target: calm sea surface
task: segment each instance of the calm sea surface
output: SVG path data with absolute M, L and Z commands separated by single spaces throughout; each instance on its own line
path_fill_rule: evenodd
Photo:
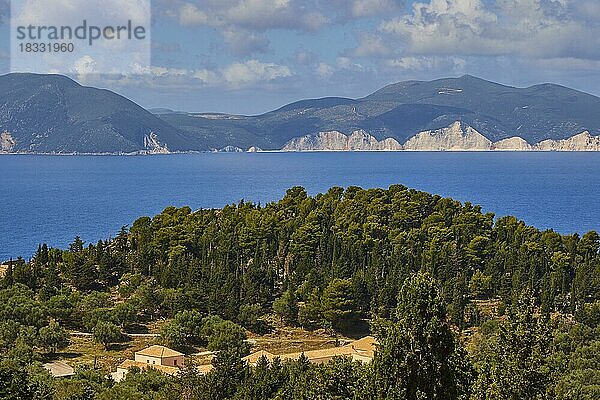
M 551 228 L 562 233 L 583 232 L 600 229 L 600 153 L 401 153 L 302 153 L 210 154 L 133 157 L 83 156 L 0 156 L 0 261 L 17 256 L 30 257 L 41 242 L 65 248 L 77 234 L 87 242 L 114 236 L 122 226 L 131 224 L 137 217 L 155 215 L 169 205 L 190 206 L 194 209 L 216 207 L 243 200 L 264 203 L 280 199 L 288 187 L 303 185 L 311 195 L 321 192 L 332 186 L 386 187 L 398 183 L 422 190 L 482 205 L 484 210 L 494 212 L 497 216 L 514 215 L 539 228 Z

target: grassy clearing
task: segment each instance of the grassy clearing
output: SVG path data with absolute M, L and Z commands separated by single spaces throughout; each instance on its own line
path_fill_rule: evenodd
M 94 342 L 91 336 L 71 336 L 71 343 L 67 348 L 56 354 L 52 359 L 59 360 L 63 360 L 75 367 L 84 365 L 93 366 L 109 371 L 114 371 L 119 364 L 126 359 L 133 359 L 134 353 L 155 343 L 155 338 L 139 337 L 132 338 L 129 341 L 112 345 L 107 351 L 103 346 Z
M 273 332 L 262 335 L 249 334 L 248 338 L 253 345 L 251 351 L 265 350 L 275 354 L 282 354 L 320 349 L 335 347 L 337 345 L 345 343 L 348 339 L 341 336 L 334 336 L 329 334 L 324 330 L 308 331 L 301 328 L 285 327 L 277 327 Z

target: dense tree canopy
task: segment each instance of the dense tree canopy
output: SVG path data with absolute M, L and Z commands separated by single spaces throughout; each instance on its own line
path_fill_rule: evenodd
M 596 232 L 568 235 L 535 229 L 512 217 L 497 218 L 473 205 L 395 185 L 387 189 L 335 188 L 311 198 L 302 187 L 291 188 L 281 200 L 264 206 L 243 202 L 214 211 L 169 207 L 157 216 L 141 218 L 109 240 L 87 245 L 78 237 L 65 251 L 41 245 L 31 260 L 10 261 L 0 287 L 0 394 L 9 398 L 29 398 L 35 393 L 54 393 L 54 398 L 171 398 L 175 392 L 193 398 L 308 398 L 381 398 L 516 399 L 592 399 L 598 396 L 600 313 L 600 237 Z M 160 340 L 179 349 L 200 343 L 218 351 L 215 373 L 200 377 L 190 365 L 180 379 L 163 377 L 155 372 L 138 372 L 116 386 L 97 371 L 82 371 L 66 385 L 58 386 L 37 368 L 42 358 L 66 345 L 65 329 L 89 332 L 106 347 L 119 340 L 124 333 L 166 318 Z M 326 365 L 312 366 L 304 360 L 288 363 L 262 363 L 251 369 L 240 360 L 248 351 L 243 327 L 258 332 L 265 329 L 264 315 L 276 314 L 282 322 L 311 329 L 326 328 L 345 333 L 363 331 L 371 324 L 381 346 L 375 361 L 368 367 L 341 359 Z

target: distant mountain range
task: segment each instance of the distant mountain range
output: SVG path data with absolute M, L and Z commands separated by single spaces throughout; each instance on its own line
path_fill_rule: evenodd
M 191 148 L 200 148 L 204 145 L 195 138 L 188 135 L 129 100 L 111 91 L 82 86 L 68 78 L 60 75 L 10 74 L 0 77 L 0 144 L 3 152 L 50 153 L 104 153 L 165 152 L 169 150 L 187 150 Z
M 0 151 L 7 153 L 157 153 L 222 150 L 226 151 L 259 150 L 457 150 L 600 150 L 600 98 L 595 96 L 554 84 L 537 85 L 526 88 L 515 88 L 468 76 L 430 81 L 408 81 L 390 85 L 364 98 L 325 98 L 299 101 L 265 114 L 254 116 L 179 112 L 167 109 L 147 110 L 111 91 L 82 86 L 67 77 L 57 75 L 9 74 L 0 77 Z

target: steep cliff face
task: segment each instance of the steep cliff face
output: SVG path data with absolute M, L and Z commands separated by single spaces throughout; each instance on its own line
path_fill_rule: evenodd
M 348 150 L 375 150 L 379 148 L 379 143 L 374 137 L 370 135 L 364 130 L 360 130 L 352 133 L 348 139 L 346 146 Z
M 5 131 L 5 132 L 1 133 L 0 136 L 0 152 L 8 153 L 12 151 L 12 150 L 16 144 L 16 140 L 14 139 L 10 133 Z
M 381 148 L 382 146 L 381 150 L 390 151 L 396 151 L 403 150 L 403 147 L 396 139 L 392 138 L 387 138 L 380 142 Z
M 364 130 L 354 131 L 349 137 L 338 131 L 321 132 L 315 135 L 308 135 L 290 140 L 282 150 L 287 151 L 376 151 L 380 150 L 397 151 L 401 150 L 416 151 L 600 151 L 600 136 L 593 136 L 586 131 L 564 140 L 546 140 L 534 145 L 529 144 L 525 139 L 515 136 L 494 143 L 473 128 L 458 121 L 445 128 L 421 132 L 411 138 L 403 145 L 391 137 L 380 141 Z
M 475 151 L 492 150 L 492 142 L 474 129 L 457 121 L 448 127 L 436 130 L 426 131 L 419 133 L 407 141 L 404 145 L 405 150 L 422 151 L 462 151 L 471 150 Z
M 306 135 L 302 137 L 293 139 L 286 144 L 282 150 L 285 151 L 313 151 L 317 150 L 330 151 L 340 151 L 346 149 L 347 141 L 347 136 L 338 131 L 328 131 L 326 132 L 320 132 L 315 135 Z
M 581 133 L 564 140 L 546 140 L 536 144 L 534 148 L 541 151 L 600 151 L 600 136 L 593 136 L 587 131 Z
M 366 151 L 395 151 L 402 150 L 402 146 L 394 138 L 388 138 L 380 141 L 363 130 L 359 130 L 353 132 L 348 139 L 347 144 L 347 150 Z
M 320 132 L 314 135 L 308 135 L 291 140 L 284 146 L 283 151 L 392 151 L 401 150 L 402 146 L 394 139 L 390 138 L 380 141 L 362 129 L 354 132 L 349 136 L 337 131 Z
M 230 153 L 240 153 L 244 152 L 244 150 L 236 146 L 227 146 L 223 148 L 217 151 L 217 152 Z
M 170 152 L 167 144 L 161 143 L 158 137 L 154 132 L 150 132 L 150 134 L 144 136 L 143 144 L 146 152 L 149 154 L 169 154 Z
M 528 151 L 532 150 L 532 146 L 526 141 L 520 137 L 512 137 L 510 138 L 504 139 L 497 142 L 493 143 L 493 150 L 502 151 Z

